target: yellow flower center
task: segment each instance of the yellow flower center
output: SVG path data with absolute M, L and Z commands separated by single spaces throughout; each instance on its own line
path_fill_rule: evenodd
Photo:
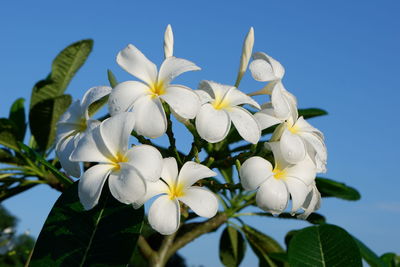
M 215 100 L 211 103 L 214 108 L 218 110 L 225 109 L 229 108 L 230 106 L 230 102 L 225 98 L 218 95 L 217 94 Z
M 178 183 L 171 186 L 170 185 L 169 190 L 168 195 L 171 200 L 175 199 L 176 198 L 181 197 L 185 195 L 183 185 L 182 183 Z
M 123 154 L 119 152 L 117 153 L 115 158 L 111 159 L 112 163 L 114 166 L 114 170 L 118 171 L 119 170 L 121 169 L 120 163 L 127 162 L 128 160 L 128 158 Z
M 273 174 L 274 178 L 278 180 L 280 179 L 284 179 L 286 176 L 286 172 L 283 168 L 283 170 L 281 169 L 277 166 L 273 169 L 272 173 L 273 171 Z
M 149 89 L 151 97 L 154 98 L 159 96 L 165 94 L 165 86 L 163 81 L 157 81 L 157 82 L 152 84 Z

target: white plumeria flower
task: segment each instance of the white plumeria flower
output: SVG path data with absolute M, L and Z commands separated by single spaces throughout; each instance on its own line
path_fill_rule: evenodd
M 156 65 L 148 59 L 133 45 L 129 45 L 117 54 L 117 63 L 125 70 L 144 82 L 128 81 L 118 84 L 112 91 L 109 98 L 109 111 L 112 116 L 119 113 L 131 110 L 135 115 L 135 130 L 138 134 L 153 138 L 159 137 L 165 133 L 167 128 L 167 121 L 161 100 L 167 102 L 174 112 L 186 119 L 193 119 L 197 113 L 200 105 L 200 101 L 197 95 L 189 88 L 182 85 L 174 85 L 170 83 L 173 79 L 182 73 L 189 71 L 201 70 L 200 68 L 190 61 L 172 56 L 167 57 L 163 62 L 158 73 Z
M 167 58 L 173 56 L 174 40 L 174 38 L 172 28 L 170 24 L 168 24 L 166 30 L 164 34 L 164 54 L 165 58 Z
M 260 124 L 261 130 L 268 128 L 274 125 L 282 123 L 289 119 L 296 120 L 298 116 L 297 103 L 296 97 L 286 90 L 281 82 L 277 82 L 272 90 L 271 95 L 271 102 L 263 104 L 260 111 L 254 114 L 254 116 Z
M 249 104 L 256 108 L 260 109 L 260 105 L 250 97 L 243 93 L 233 86 L 225 85 L 209 81 L 202 81 L 196 93 L 201 97 L 202 105 L 196 117 L 196 128 L 200 136 L 205 140 L 211 143 L 215 143 L 224 139 L 227 135 L 230 129 L 232 121 L 240 135 L 248 142 L 255 144 L 259 141 L 261 133 L 260 127 L 252 114 L 238 105 Z
M 160 195 L 152 204 L 148 213 L 148 220 L 153 229 L 164 235 L 169 235 L 177 231 L 180 223 L 180 208 L 179 201 L 181 201 L 193 210 L 198 216 L 209 218 L 214 216 L 218 210 L 218 201 L 215 195 L 206 188 L 197 186 L 193 186 L 194 183 L 203 178 L 216 176 L 217 174 L 205 166 L 194 162 L 185 162 L 178 175 L 178 168 L 175 158 L 165 158 L 161 175 L 161 179 L 155 182 L 148 182 L 146 196 L 132 205 L 136 208 L 140 207 L 145 202 L 156 195 Z
M 259 91 L 253 93 L 253 95 L 262 94 L 270 94 L 277 83 L 281 81 L 284 75 L 285 71 L 284 67 L 276 60 L 263 52 L 257 52 L 253 54 L 253 61 L 250 63 L 249 68 L 254 79 L 258 81 L 265 82 L 269 82 L 269 84 Z
M 285 122 L 280 139 L 280 147 L 284 158 L 289 162 L 294 164 L 304 159 L 304 157 L 308 154 L 316 166 L 317 172 L 326 172 L 327 150 L 324 140 L 324 136 L 322 132 L 312 126 L 301 116 L 295 121 L 290 119 Z
M 297 216 L 297 217 L 301 219 L 305 219 L 313 212 L 319 209 L 321 204 L 321 195 L 316 186 L 315 181 L 313 184 L 309 186 L 310 191 L 306 198 L 304 204 L 303 202 L 302 208 L 304 211 L 303 213 Z
M 292 201 L 292 214 L 302 207 L 310 190 L 309 187 L 314 181 L 316 173 L 314 164 L 308 156 L 302 161 L 294 165 L 287 162 L 282 156 L 278 142 L 273 142 L 269 144 L 273 152 L 275 163 L 274 168 L 269 161 L 257 156 L 247 159 L 240 168 L 241 185 L 247 190 L 254 190 L 258 189 L 256 196 L 257 205 L 262 209 L 271 213 L 277 215 L 284 211 L 288 204 L 290 194 Z
M 147 145 L 139 145 L 128 149 L 128 142 L 134 123 L 133 113 L 122 113 L 105 120 L 82 138 L 73 152 L 70 158 L 72 161 L 87 162 L 98 162 L 98 164 L 90 168 L 83 173 L 79 181 L 78 192 L 80 200 L 86 210 L 93 208 L 98 202 L 104 184 L 107 178 L 110 191 L 113 196 L 122 203 L 129 204 L 145 196 L 146 188 L 145 180 L 154 181 L 160 178 L 162 167 L 162 157 L 159 151 L 154 147 Z
M 57 125 L 57 131 L 56 138 L 57 142 L 56 147 L 56 153 L 63 168 L 68 174 L 75 177 L 79 177 L 81 175 L 81 171 L 79 163 L 70 161 L 69 158 L 72 152 L 81 138 L 86 134 L 86 132 L 101 123 L 97 120 L 90 119 L 88 110 L 90 105 L 105 96 L 111 92 L 111 87 L 103 86 L 91 88 L 86 92 L 81 101 L 75 101 L 61 117 Z

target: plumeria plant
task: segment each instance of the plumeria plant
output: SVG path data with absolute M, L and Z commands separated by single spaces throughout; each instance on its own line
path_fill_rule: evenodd
M 326 223 L 326 218 L 316 212 L 322 204 L 321 197 L 335 197 L 347 200 L 357 200 L 361 197 L 355 189 L 318 175 L 326 172 L 327 152 L 323 133 L 308 122 L 310 118 L 327 114 L 320 108 L 298 109 L 297 98 L 283 86 L 285 69 L 277 60 L 263 52 L 253 53 L 254 31 L 252 27 L 244 40 L 237 77 L 234 84 L 224 84 L 219 81 L 199 80 L 197 90 L 173 82 L 174 78 L 189 71 L 201 71 L 192 61 L 174 56 L 174 37 L 169 24 L 164 35 L 164 59 L 159 68 L 136 47 L 131 44 L 117 53 L 116 61 L 120 67 L 137 79 L 118 82 L 113 73 L 108 71 L 109 85 L 95 86 L 84 92 L 81 100 L 72 101 L 71 96 L 64 94 L 70 81 L 89 55 L 93 44 L 92 40 L 82 40 L 64 49 L 53 62 L 51 73 L 33 87 L 29 111 L 29 125 L 31 136 L 25 145 L 26 120 L 23 99 L 18 99 L 12 106 L 9 118 L 0 118 L 0 162 L 0 200 L 6 199 L 40 184 L 47 184 L 62 192 L 45 223 L 28 262 L 32 266 L 164 266 L 179 258 L 178 250 L 199 237 L 223 227 L 220 242 L 220 261 L 226 266 L 237 266 L 241 264 L 247 243 L 258 257 L 261 266 L 361 266 L 362 258 L 373 266 L 385 266 L 397 260 L 395 254 L 385 254 L 380 258 L 363 244 L 340 227 Z M 266 229 L 256 229 L 247 223 L 246 216 L 258 216 L 266 220 L 288 219 L 308 221 L 312 226 L 289 232 L 285 239 L 286 248 L 269 236 Z M 178 150 L 174 124 L 183 124 L 192 140 L 186 151 Z M 247 74 L 262 84 L 260 89 L 242 85 L 241 80 Z M 165 135 L 168 139 L 167 147 L 153 139 Z M 103 116 L 95 115 L 98 110 L 108 110 Z

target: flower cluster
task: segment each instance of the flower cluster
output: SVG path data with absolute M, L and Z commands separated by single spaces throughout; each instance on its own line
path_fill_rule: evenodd
M 163 158 L 158 148 L 147 144 L 129 145 L 132 132 L 137 136 L 152 138 L 160 137 L 168 131 L 170 113 L 196 131 L 196 136 L 212 144 L 223 141 L 229 134 L 232 124 L 243 139 L 254 145 L 260 141 L 262 130 L 278 124 L 270 142 L 266 143 L 266 149 L 273 150 L 274 166 L 264 158 L 257 156 L 246 159 L 240 170 L 241 183 L 245 190 L 258 190 L 256 200 L 259 207 L 277 215 L 285 209 L 291 196 L 293 212 L 303 208 L 303 219 L 319 207 L 320 197 L 314 181 L 317 172 L 325 171 L 327 155 L 322 133 L 298 115 L 296 98 L 285 89 L 281 81 L 285 71 L 280 63 L 264 53 L 255 53 L 249 68 L 255 80 L 269 83 L 261 90 L 248 95 L 237 88 L 249 64 L 254 41 L 254 33 L 252 27 L 245 41 L 236 86 L 226 85 L 211 81 L 201 81 L 197 90 L 173 83 L 174 78 L 185 72 L 201 70 L 191 61 L 173 56 L 173 31 L 168 25 L 164 39 L 164 50 L 165 58 L 159 69 L 137 48 L 131 44 L 118 53 L 116 60 L 120 67 L 140 80 L 121 82 L 113 88 L 102 86 L 89 89 L 80 101 L 74 102 L 58 123 L 56 153 L 65 172 L 72 176 L 79 177 L 79 198 L 85 209 L 91 209 L 97 204 L 104 185 L 107 180 L 111 194 L 120 202 L 130 204 L 135 208 L 141 207 L 147 201 L 157 196 L 148 212 L 148 219 L 151 226 L 161 234 L 173 234 L 180 225 L 181 202 L 202 217 L 213 217 L 218 211 L 218 198 L 207 188 L 194 185 L 201 179 L 217 176 L 211 169 L 189 158 L 179 164 L 174 156 Z M 108 110 L 111 117 L 101 121 L 90 118 L 89 105 L 108 96 Z M 271 102 L 260 105 L 251 97 L 258 94 L 271 94 Z M 92 162 L 91 166 L 81 175 L 80 162 Z M 243 106 L 248 105 L 260 111 L 254 114 Z

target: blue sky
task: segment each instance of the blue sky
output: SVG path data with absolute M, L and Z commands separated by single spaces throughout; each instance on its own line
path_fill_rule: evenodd
M 120 81 L 132 79 L 114 63 L 116 54 L 130 42 L 159 65 L 163 59 L 162 41 L 166 24 L 172 24 L 175 37 L 175 55 L 194 61 L 203 71 L 184 74 L 178 81 L 195 88 L 200 80 L 205 79 L 228 84 L 234 84 L 243 39 L 251 25 L 255 30 L 255 51 L 264 51 L 281 62 L 286 68 L 284 83 L 287 89 L 298 97 L 300 107 L 321 107 L 330 112 L 329 116 L 314 119 L 310 122 L 325 133 L 329 154 L 327 176 L 358 188 L 363 197 L 357 203 L 325 198 L 320 212 L 327 216 L 329 222 L 342 226 L 380 254 L 389 251 L 400 253 L 398 224 L 400 220 L 399 175 L 397 170 L 399 126 L 398 112 L 400 60 L 400 20 L 399 15 L 400 5 L 398 1 L 252 1 L 205 1 L 70 1 L 66 2 L 44 1 L 3 1 L 0 5 L 0 74 L 1 80 L 0 117 L 7 116 L 12 101 L 18 97 L 29 98 L 34 83 L 48 74 L 52 60 L 59 51 L 72 42 L 86 38 L 93 38 L 95 42 L 94 50 L 85 66 L 81 69 L 67 90 L 76 100 L 91 86 L 107 84 L 106 69 L 112 69 Z M 20 230 L 30 229 L 33 235 L 37 235 L 58 193 L 43 185 L 3 203 L 20 219 Z M 190 265 L 220 266 L 218 255 L 219 234 L 209 234 L 181 250 Z M 304 227 L 306 223 L 270 219 L 248 218 L 248 222 L 283 242 L 284 234 L 289 230 Z M 262 87 L 247 74 L 242 83 L 242 90 L 248 92 Z M 242 266 L 255 265 L 256 257 L 249 253 Z

